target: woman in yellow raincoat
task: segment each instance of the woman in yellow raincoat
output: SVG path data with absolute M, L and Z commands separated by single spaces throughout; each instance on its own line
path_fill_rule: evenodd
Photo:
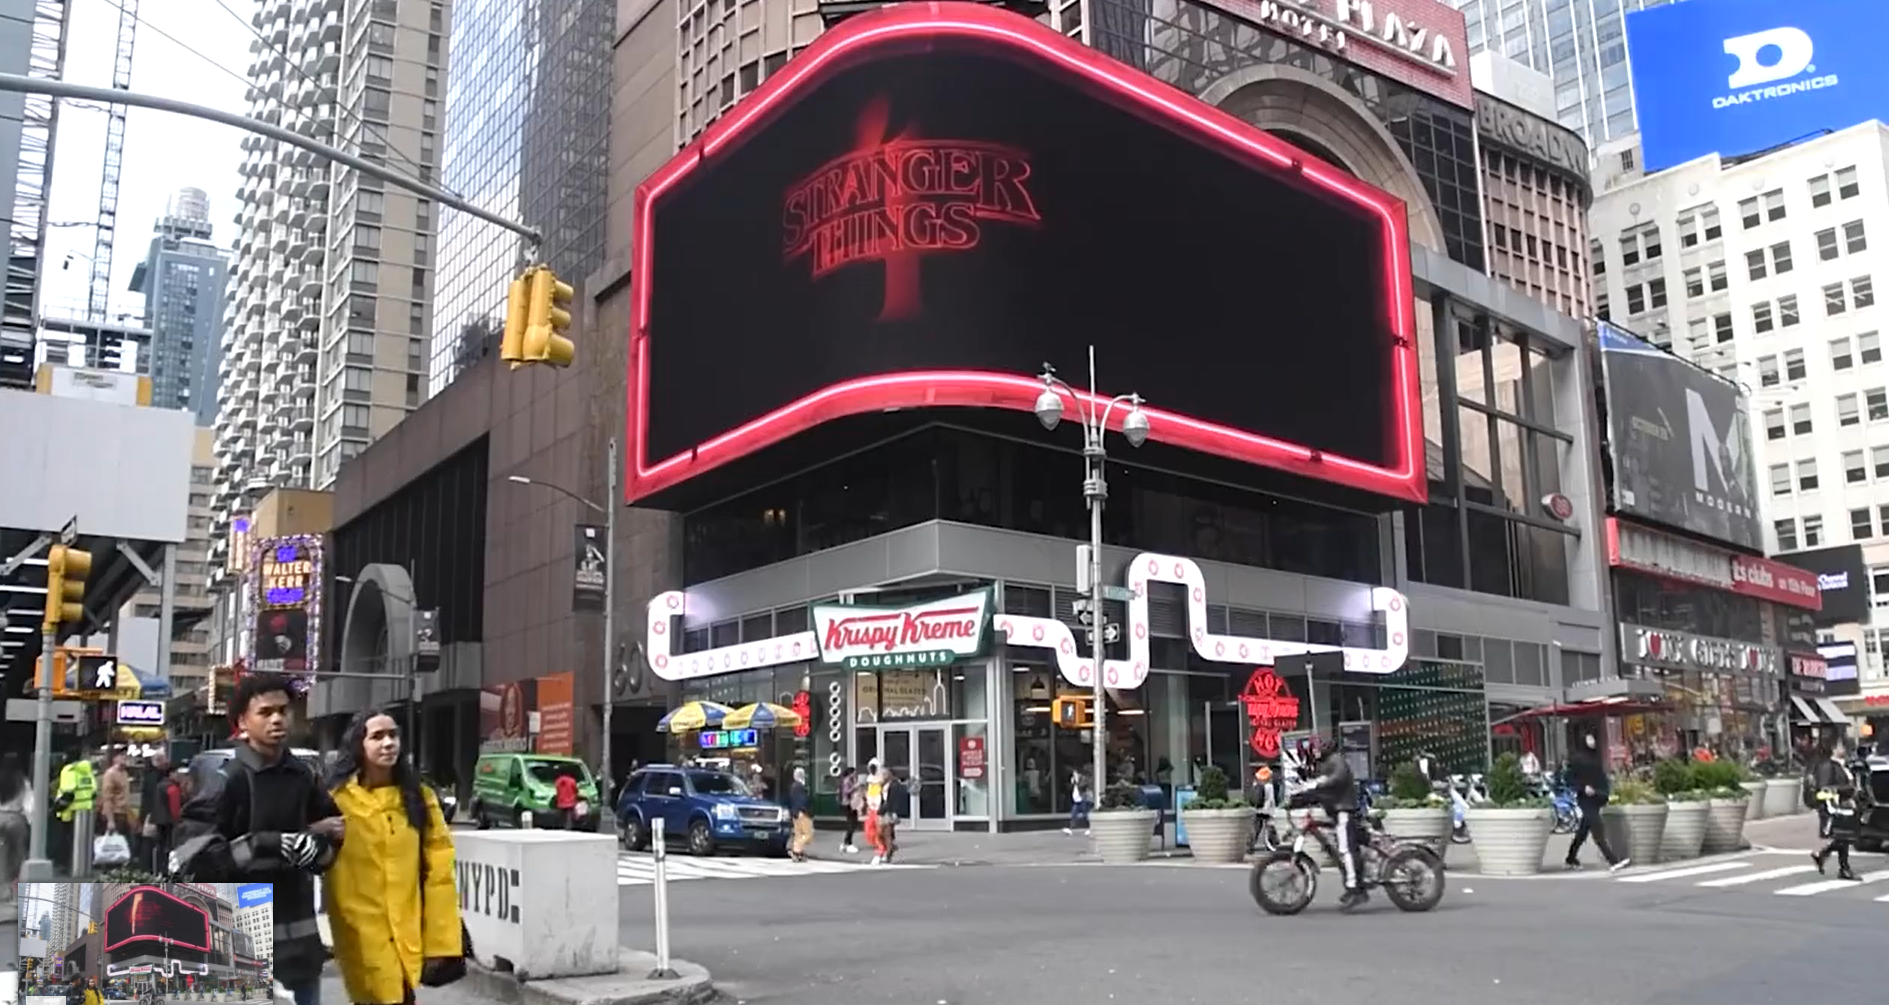
M 464 973 L 462 930 L 455 885 L 453 844 L 435 795 L 402 756 L 398 723 L 384 712 L 370 709 L 356 715 L 344 734 L 341 753 L 328 778 L 333 797 L 346 821 L 349 836 L 323 881 L 335 957 L 351 1001 L 357 1005 L 395 1005 L 412 1001 L 415 987 L 448 984 Z

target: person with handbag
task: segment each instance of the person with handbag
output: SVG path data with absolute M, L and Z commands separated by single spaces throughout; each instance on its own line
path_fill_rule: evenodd
M 1838 879 L 1854 881 L 1860 879 L 1851 869 L 1850 856 L 1851 847 L 1860 830 L 1856 814 L 1856 787 L 1854 777 L 1845 763 L 1844 749 L 1840 741 L 1833 744 L 1809 769 L 1810 780 L 1815 789 L 1816 808 L 1819 818 L 1819 835 L 1828 842 L 1823 848 L 1810 855 L 1819 873 L 1825 872 L 1828 859 L 1834 851 L 1839 867 Z
M 458 910 L 453 843 L 436 796 L 402 755 L 399 722 L 384 711 L 370 709 L 355 715 L 342 736 L 341 754 L 327 778 L 334 800 L 346 822 L 348 837 L 323 883 L 335 959 L 351 1001 L 359 1005 L 398 1005 L 413 1002 L 416 986 L 439 987 L 457 980 L 465 974 L 466 939 Z

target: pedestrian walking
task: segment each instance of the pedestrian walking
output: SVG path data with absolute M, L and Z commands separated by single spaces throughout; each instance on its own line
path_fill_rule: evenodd
M 1845 762 L 1845 750 L 1840 740 L 1834 742 L 1816 759 L 1808 770 L 1809 781 L 1819 818 L 1819 835 L 1828 843 L 1811 857 L 1819 872 L 1825 872 L 1827 860 L 1834 851 L 1839 865 L 1838 879 L 1855 881 L 1859 878 L 1852 870 L 1849 857 L 1850 849 L 1859 829 L 1855 801 L 1856 789 L 1854 777 Z
M 1086 775 L 1080 768 L 1072 772 L 1070 783 L 1072 798 L 1070 815 L 1067 824 L 1063 829 L 1064 835 L 1072 835 L 1079 826 L 1085 835 L 1090 834 L 1090 814 L 1092 807 L 1093 792 Z
M 97 803 L 98 831 L 100 835 L 111 833 L 119 834 L 129 842 L 136 835 L 130 825 L 131 803 L 131 786 L 126 754 L 121 751 L 107 754 L 108 766 L 99 777 Z
M 176 835 L 179 845 L 171 863 L 180 881 L 264 882 L 274 884 L 273 975 L 300 1005 L 319 1005 L 324 950 L 315 908 L 315 877 L 329 868 L 343 842 L 347 823 L 319 777 L 287 749 L 291 687 L 286 676 L 255 672 L 240 678 L 228 702 L 228 715 L 240 726 L 242 739 L 231 755 L 194 780 Z
M 790 857 L 796 862 L 805 861 L 805 849 L 813 840 L 813 822 L 805 767 L 795 766 L 792 772 L 792 780 L 788 795 L 788 809 L 792 822 L 792 837 L 789 847 Z
M 0 900 L 13 900 L 16 880 L 28 852 L 30 833 L 28 818 L 33 802 L 33 794 L 17 754 L 9 752 L 0 757 Z
M 884 777 L 882 802 L 877 816 L 879 855 L 875 857 L 874 864 L 888 864 L 892 862 L 898 849 L 897 838 L 897 828 L 900 820 L 910 812 L 908 785 L 897 773 L 881 768 Z
M 1631 858 L 1617 857 L 1608 839 L 1602 813 L 1610 795 L 1611 783 L 1601 759 L 1597 736 L 1590 732 L 1584 734 L 1580 747 L 1571 755 L 1567 769 L 1568 782 L 1575 791 L 1580 817 L 1566 860 L 1568 870 L 1580 870 L 1579 852 L 1590 835 L 1613 872 L 1630 866 Z
M 139 774 L 138 785 L 139 792 L 138 811 L 141 826 L 133 849 L 141 862 L 156 862 L 154 851 L 158 838 L 156 819 L 159 815 L 160 788 L 169 777 L 172 768 L 166 751 L 158 750 Z M 153 872 L 161 874 L 162 868 L 153 868 Z
M 570 830 L 576 826 L 576 807 L 579 800 L 579 790 L 577 780 L 569 773 L 560 773 L 554 781 L 554 790 L 553 805 L 556 819 L 555 824 L 559 829 Z
M 857 770 L 849 764 L 842 770 L 840 800 L 845 818 L 845 829 L 840 850 L 847 854 L 856 854 L 858 849 L 854 843 L 854 837 L 859 827 L 864 807 L 864 794 Z
M 881 832 L 879 824 L 879 815 L 883 801 L 885 786 L 885 770 L 876 759 L 869 762 L 864 790 L 864 825 L 867 838 L 875 853 L 873 861 L 876 864 L 884 859 L 885 850 L 881 842 Z
M 402 737 L 395 717 L 373 708 L 356 714 L 343 733 L 341 754 L 327 778 L 329 792 L 346 824 L 347 836 L 322 883 L 336 961 L 351 1002 L 361 1005 L 399 1005 L 412 1002 L 418 986 L 438 987 L 463 977 L 465 941 L 455 882 L 454 846 L 436 795 L 401 752 Z

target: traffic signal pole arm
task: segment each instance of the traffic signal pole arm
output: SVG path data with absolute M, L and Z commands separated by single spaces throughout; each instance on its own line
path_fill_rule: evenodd
M 123 90 L 82 85 L 59 80 L 13 74 L 0 74 L 0 92 L 46 94 L 54 97 L 142 107 L 212 121 L 268 137 L 320 155 L 389 184 L 393 184 L 526 238 L 533 258 L 542 244 L 541 232 L 485 210 L 462 199 L 403 174 L 287 129 L 252 118 L 187 102 Z

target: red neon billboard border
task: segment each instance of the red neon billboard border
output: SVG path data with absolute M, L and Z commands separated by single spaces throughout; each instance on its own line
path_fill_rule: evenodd
M 110 937 L 110 913 L 126 899 L 136 893 L 148 890 L 159 894 L 202 915 L 204 920 L 203 945 L 191 945 L 173 940 L 165 940 L 159 936 L 131 936 L 104 946 L 102 952 L 110 952 L 129 942 L 143 940 L 168 941 L 196 951 L 209 952 L 211 923 L 208 911 L 157 886 L 142 885 L 131 888 L 114 900 L 104 913 L 106 929 L 105 936 Z

